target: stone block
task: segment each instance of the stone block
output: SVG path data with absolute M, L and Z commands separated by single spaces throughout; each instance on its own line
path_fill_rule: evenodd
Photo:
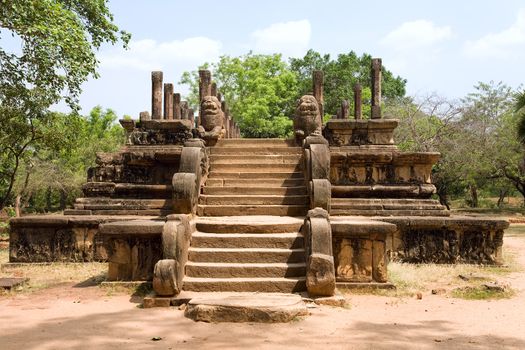
M 332 296 L 335 291 L 335 280 L 334 261 L 333 256 L 324 254 L 314 253 L 308 257 L 307 267 L 306 284 L 309 295 L 315 296 Z

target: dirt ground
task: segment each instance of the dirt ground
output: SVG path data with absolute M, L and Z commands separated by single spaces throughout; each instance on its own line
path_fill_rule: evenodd
M 140 298 L 101 288 L 94 283 L 77 283 L 83 279 L 41 289 L 31 293 L 15 293 L 0 295 L 0 349 L 242 349 L 248 348 L 261 349 L 432 349 L 525 349 L 525 254 L 525 234 L 511 234 L 505 237 L 504 249 L 514 254 L 514 271 L 500 276 L 500 282 L 509 283 L 516 293 L 512 298 L 496 300 L 464 300 L 445 295 L 432 295 L 430 289 L 424 290 L 421 301 L 414 296 L 390 296 L 346 294 L 350 306 L 346 308 L 320 306 L 310 307 L 311 316 L 286 324 L 245 324 L 225 323 L 211 324 L 195 322 L 185 318 L 182 311 L 177 308 L 140 309 Z M 152 337 L 161 337 L 160 341 L 153 341 Z

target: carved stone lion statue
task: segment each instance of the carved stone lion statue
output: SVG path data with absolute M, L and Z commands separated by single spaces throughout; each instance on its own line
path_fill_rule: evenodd
M 206 96 L 201 103 L 201 109 L 202 113 L 201 120 L 201 125 L 199 126 L 199 130 L 201 137 L 205 140 L 208 145 L 213 145 L 218 139 L 222 137 L 223 129 L 224 118 L 224 114 L 221 108 L 221 103 L 216 97 L 212 96 Z
M 314 96 L 308 95 L 303 95 L 298 101 L 293 122 L 295 136 L 297 144 L 302 144 L 302 141 L 308 136 L 312 134 L 321 134 L 322 121 L 321 118 L 318 103 Z

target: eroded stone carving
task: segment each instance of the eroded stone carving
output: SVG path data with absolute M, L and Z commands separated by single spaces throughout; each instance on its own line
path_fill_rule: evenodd
M 309 211 L 303 226 L 303 233 L 305 237 L 305 248 L 307 264 L 306 283 L 307 289 L 310 295 L 315 296 L 331 296 L 335 294 L 335 271 L 333 254 L 332 249 L 332 238 L 328 212 L 321 208 L 316 208 Z
M 199 130 L 200 135 L 206 142 L 207 146 L 213 146 L 217 141 L 219 139 L 223 137 L 223 132 L 224 114 L 221 108 L 221 102 L 214 96 L 205 96 L 201 103 L 201 108 L 202 114 L 200 119 L 201 124 Z
M 294 131 L 296 142 L 300 145 L 302 145 L 303 140 L 307 137 L 312 134 L 320 135 L 321 133 L 322 122 L 318 103 L 314 96 L 308 95 L 304 95 L 298 100 L 293 123 Z

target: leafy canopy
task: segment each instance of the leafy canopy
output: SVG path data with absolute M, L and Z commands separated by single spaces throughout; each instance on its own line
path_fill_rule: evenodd
M 213 78 L 227 102 L 232 115 L 239 124 L 244 137 L 285 137 L 291 134 L 292 122 L 290 118 L 296 98 L 298 94 L 296 75 L 288 69 L 287 65 L 282 59 L 280 54 L 268 55 L 257 55 L 249 53 L 239 57 L 222 56 L 218 63 L 202 65 L 201 69 L 210 67 L 213 72 Z M 189 84 L 191 91 L 188 101 L 195 107 L 198 103 L 198 72 L 185 72 L 182 77 L 180 83 Z

